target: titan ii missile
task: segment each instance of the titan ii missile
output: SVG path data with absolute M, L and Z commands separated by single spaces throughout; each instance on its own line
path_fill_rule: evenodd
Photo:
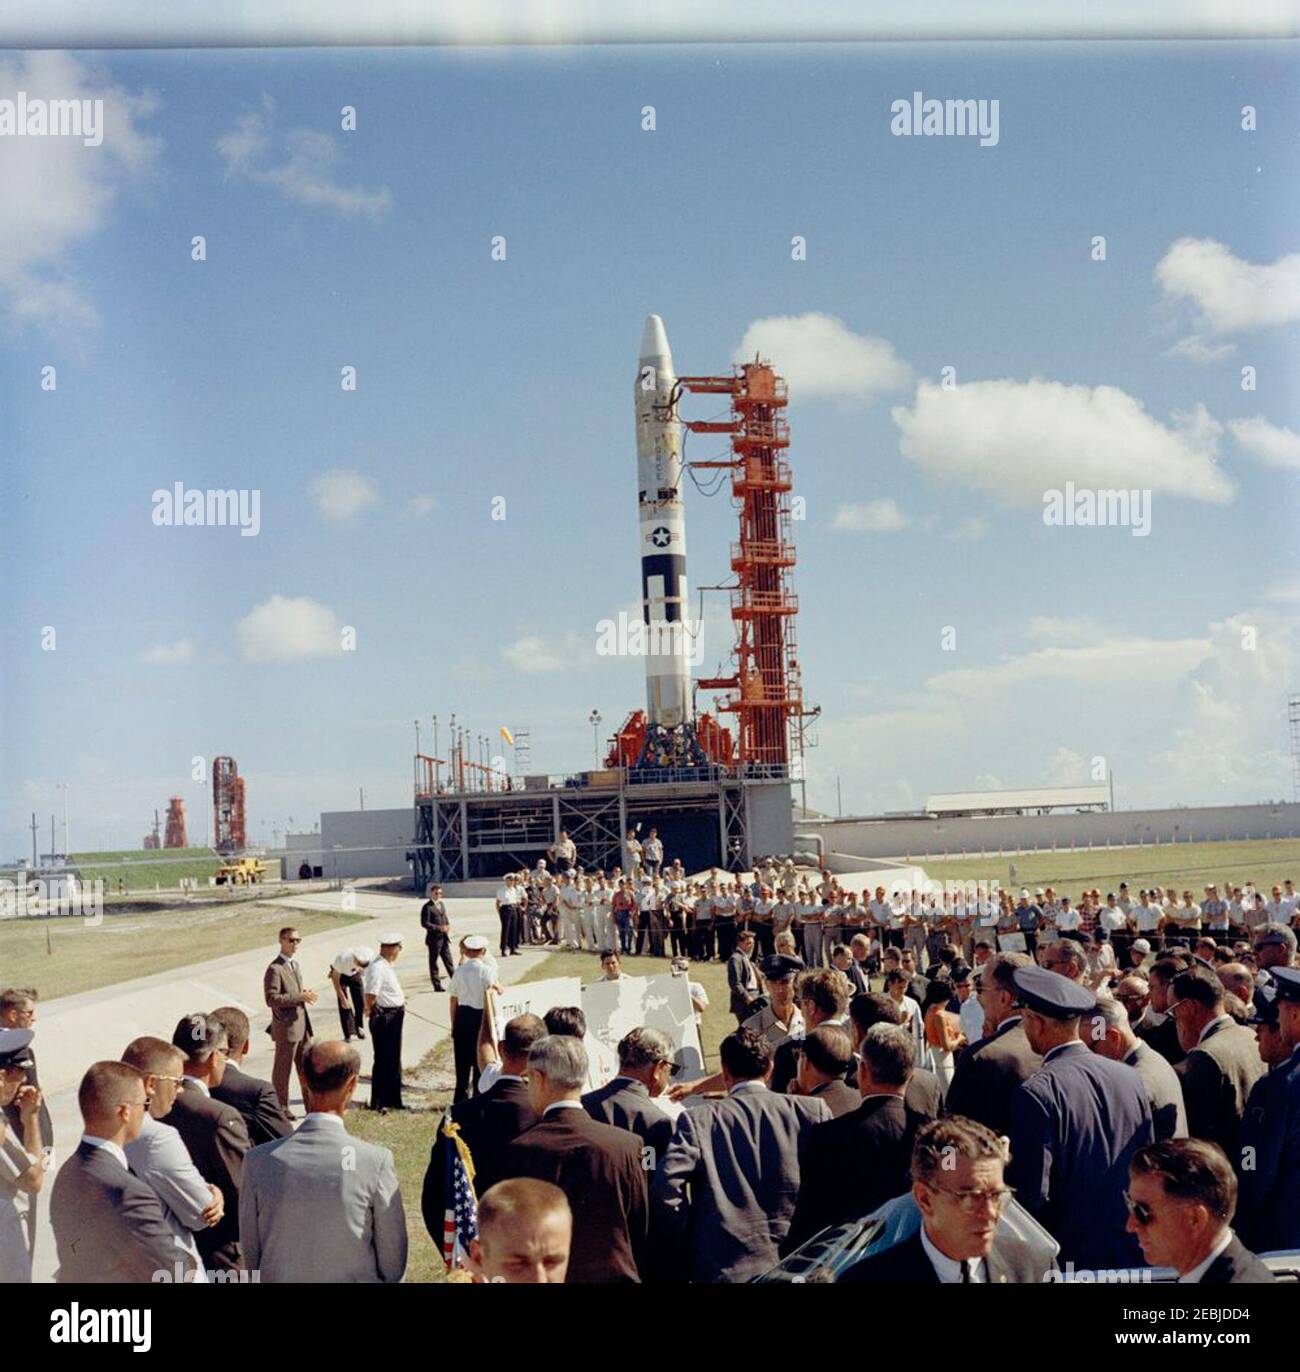
M 681 484 L 683 479 L 682 432 L 672 394 L 676 380 L 671 353 L 661 317 L 648 315 L 641 341 L 635 400 L 643 618 L 647 630 L 646 661 L 648 721 L 671 728 L 691 721 L 690 641 L 687 634 L 686 540 Z

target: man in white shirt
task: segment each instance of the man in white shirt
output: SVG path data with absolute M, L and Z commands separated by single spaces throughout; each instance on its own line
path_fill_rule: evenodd
M 967 968 L 961 968 L 953 975 L 953 984 L 960 1003 L 959 1020 L 968 1045 L 975 1043 L 984 1037 L 984 1010 L 976 993 L 974 974 Z
M 1149 1266 L 1175 1268 L 1180 1284 L 1268 1284 L 1275 1280 L 1269 1269 L 1236 1238 L 1230 1226 L 1236 1207 L 1239 1183 L 1226 1156 L 1217 1145 L 1197 1138 L 1178 1138 L 1151 1144 L 1137 1151 L 1129 1166 L 1129 1188 L 1124 1196 L 1129 1208 L 1128 1231 L 1136 1235 Z
M 152 1187 L 162 1203 L 164 1216 L 175 1237 L 176 1247 L 190 1259 L 181 1263 L 194 1266 L 194 1283 L 208 1281 L 193 1234 L 216 1224 L 224 1215 L 224 1199 L 220 1188 L 207 1182 L 196 1168 L 177 1130 L 161 1122 L 171 1109 L 179 1089 L 185 1060 L 183 1051 L 163 1039 L 144 1036 L 130 1042 L 121 1060 L 142 1074 L 149 1105 L 137 1137 L 124 1145 L 126 1160 L 133 1173 Z
M 483 963 L 488 941 L 474 934 L 464 939 L 460 945 L 465 957 L 454 973 L 449 988 L 449 1000 L 455 1067 L 455 1086 L 453 1103 L 466 1099 L 471 1089 L 477 1094 L 479 1077 L 478 1044 L 488 994 L 500 990 L 490 969 Z
M 575 949 L 581 949 L 583 945 L 582 920 L 583 904 L 583 896 L 572 878 L 567 873 L 561 876 L 558 897 L 559 912 L 561 924 L 560 937 L 563 944 Z
M 519 955 L 520 922 L 518 908 L 520 892 L 513 873 L 507 873 L 496 891 L 495 902 L 500 921 L 500 955 L 504 957 L 510 955 Z
M 370 1109 L 403 1109 L 402 1094 L 401 1046 L 405 1009 L 405 996 L 393 966 L 402 952 L 402 936 L 396 933 L 381 935 L 379 957 L 369 964 L 363 978 L 363 987 L 374 1052 L 371 1080 Z

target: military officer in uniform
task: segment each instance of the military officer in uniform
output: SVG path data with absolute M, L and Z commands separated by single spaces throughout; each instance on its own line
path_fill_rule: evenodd
M 1276 966 L 1271 969 L 1279 1033 L 1292 1051 L 1287 1059 L 1254 1084 L 1242 1120 L 1239 1206 L 1236 1225 L 1244 1243 L 1256 1252 L 1300 1248 L 1300 969 Z
M 804 967 L 799 959 L 786 954 L 772 954 L 762 959 L 759 968 L 767 988 L 767 1003 L 746 1019 L 741 1026 L 760 1035 L 773 1051 L 789 1038 L 801 1038 L 805 1031 L 803 1016 L 795 1000 L 794 989 L 796 976 Z
M 1080 1020 L 1096 1011 L 1095 993 L 1047 969 L 1031 966 L 1016 968 L 1011 979 L 1021 1004 L 1025 1034 L 1033 1051 L 1043 1056 L 1043 1066 L 1019 1086 L 1011 1098 L 1009 1179 L 1019 1201 L 1060 1241 L 1060 1264 L 1093 1271 L 1142 1265 L 1140 1248 L 1127 1227 L 1128 1216 L 1123 1197 L 1133 1154 L 1153 1140 L 1153 1117 L 1146 1090 L 1135 1068 L 1094 1054 L 1080 1039 Z

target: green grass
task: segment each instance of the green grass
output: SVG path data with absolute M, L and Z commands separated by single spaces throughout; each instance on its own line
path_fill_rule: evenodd
M 1073 896 L 1077 890 L 1096 886 L 1105 894 L 1126 879 L 1131 889 L 1158 884 L 1192 890 L 1198 897 L 1206 884 L 1243 884 L 1250 879 L 1263 892 L 1288 877 L 1300 880 L 1300 839 L 1147 845 L 1135 847 L 1026 853 L 1016 855 L 923 860 L 923 867 L 933 880 L 995 878 L 1004 885 L 1053 885 Z M 1017 874 L 1013 884 L 1009 877 L 1009 867 L 1014 865 Z
M 262 946 L 274 948 L 277 930 L 285 921 L 285 908 L 249 900 L 234 900 L 217 905 L 169 910 L 117 913 L 107 908 L 101 925 L 87 925 L 80 916 L 0 920 L 0 984 L 36 987 L 43 999 L 73 994 Z M 292 921 L 304 935 L 359 922 L 360 915 L 293 909 Z
M 406 1111 L 380 1115 L 354 1105 L 348 1116 L 348 1130 L 356 1136 L 392 1149 L 406 1212 L 410 1247 L 406 1282 L 445 1282 L 446 1272 L 439 1250 L 425 1228 L 420 1210 L 420 1198 L 432 1143 L 442 1113 L 450 1103 L 454 1085 L 450 1040 L 444 1040 L 415 1068 L 404 1072 L 404 1101 L 409 1107 Z M 706 1063 L 717 1065 L 720 1040 L 734 1028 L 735 1019 L 728 1011 L 728 994 L 725 964 L 693 964 L 690 977 L 701 984 L 711 1000 L 701 1030 Z M 599 969 L 595 955 L 569 951 L 550 954 L 519 980 L 528 982 L 575 975 L 585 984 L 599 978 Z M 669 971 L 667 959 L 626 957 L 621 960 L 624 972 L 631 976 L 651 976 Z
M 182 878 L 197 878 L 202 888 L 207 888 L 207 878 L 215 874 L 224 861 L 212 848 L 192 847 L 187 849 L 114 851 L 74 854 L 69 857 L 83 880 L 103 879 L 106 896 L 120 893 L 152 892 L 156 887 L 175 888 Z

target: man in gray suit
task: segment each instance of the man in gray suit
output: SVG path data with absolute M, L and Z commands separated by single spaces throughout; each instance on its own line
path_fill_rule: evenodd
M 721 1057 L 726 1099 L 706 1101 L 682 1114 L 662 1165 L 655 1171 L 652 1192 L 654 1227 L 667 1245 L 679 1245 L 694 1283 L 745 1282 L 776 1265 L 779 1246 L 788 1231 L 800 1187 L 799 1156 L 814 1125 L 833 1119 L 830 1108 L 821 1100 L 773 1093 L 766 1086 L 772 1070 L 772 1052 L 762 1036 L 741 1028 L 722 1041 Z
M 268 1029 L 275 1045 L 272 1081 L 279 1102 L 290 1119 L 296 1118 L 289 1110 L 289 1077 L 291 1065 L 296 1067 L 304 1094 L 306 1089 L 303 1079 L 303 1058 L 313 1036 L 308 1007 L 316 1003 L 316 993 L 303 987 L 297 952 L 301 937 L 296 929 L 290 926 L 279 930 L 280 953 L 268 967 L 264 976 L 264 999 L 273 1016 Z
M 1152 1108 L 1155 1142 L 1189 1136 L 1181 1082 L 1178 1074 L 1162 1055 L 1138 1037 L 1129 1019 L 1127 1008 L 1116 999 L 1099 998 L 1095 1015 L 1084 1036 L 1093 1051 L 1114 1061 L 1122 1062 L 1134 1067 L 1142 1081 Z
M 406 1222 L 391 1150 L 350 1137 L 343 1120 L 359 1079 L 360 1056 L 350 1044 L 333 1041 L 313 1044 L 304 1055 L 308 1115 L 294 1134 L 256 1147 L 246 1155 L 239 1209 L 240 1231 L 246 1267 L 268 1282 L 355 1283 L 401 1282 L 408 1256 Z

